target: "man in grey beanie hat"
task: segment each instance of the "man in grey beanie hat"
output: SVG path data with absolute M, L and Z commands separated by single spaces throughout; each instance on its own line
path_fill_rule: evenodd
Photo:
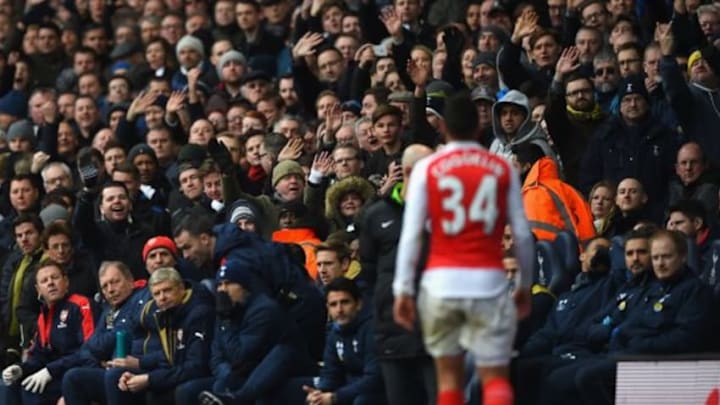
M 13 152 L 24 152 L 28 153 L 32 152 L 36 141 L 36 138 L 34 134 L 32 123 L 26 119 L 12 122 L 7 131 L 6 136 L 9 150 Z
M 223 54 L 220 59 L 216 67 L 218 76 L 222 81 L 228 80 L 223 76 L 223 69 L 228 63 L 233 62 L 240 66 L 240 73 L 238 77 L 242 77 L 245 72 L 247 64 L 247 60 L 245 56 L 240 52 L 236 50 L 232 49 Z
M 186 68 L 189 69 L 196 66 L 205 58 L 204 48 L 202 42 L 197 38 L 191 35 L 184 35 L 178 42 L 176 46 L 176 56 L 181 65 Z M 192 59 L 195 63 L 186 64 L 184 60 L 188 60 L 187 55 L 187 50 L 194 51 L 198 54 Z
M 71 220 L 70 212 L 66 208 L 61 205 L 55 203 L 51 203 L 39 212 L 39 216 L 43 223 L 46 228 L 53 223 L 57 221 L 63 221 L 67 223 Z

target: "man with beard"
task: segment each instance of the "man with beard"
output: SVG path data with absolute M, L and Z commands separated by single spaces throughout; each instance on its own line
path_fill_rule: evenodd
M 620 80 L 618 63 L 615 54 L 610 51 L 602 51 L 595 56 L 593 63 L 593 82 L 595 89 L 595 98 L 602 109 L 606 113 L 610 112 L 616 93 L 617 88 Z
M 37 216 L 25 213 L 19 215 L 14 221 L 14 234 L 17 247 L 9 256 L 2 270 L 2 279 L 0 283 L 0 309 L 2 313 L 2 334 L 0 335 L 6 363 L 20 360 L 21 349 L 28 347 L 35 330 L 35 325 L 39 309 L 39 304 L 34 286 L 35 279 L 34 272 L 35 267 L 40 261 L 42 254 L 41 233 L 43 229 L 43 224 Z
M 563 171 L 566 182 L 578 188 L 578 176 L 582 157 L 593 134 L 606 118 L 599 104 L 594 101 L 594 90 L 593 82 L 587 77 L 576 72 L 580 66 L 580 51 L 574 47 L 569 47 L 563 51 L 557 63 L 553 80 L 548 96 L 548 101 L 545 111 L 544 116 L 548 131 L 554 142 L 563 163 Z
M 677 149 L 677 138 L 674 132 L 652 118 L 649 105 L 649 98 L 643 79 L 639 76 L 631 76 L 623 80 L 618 93 L 620 104 L 620 115 L 609 118 L 598 130 L 586 149 L 581 166 L 579 181 L 582 191 L 587 193 L 595 183 L 603 179 L 618 182 L 629 177 L 636 178 L 644 187 L 650 203 L 648 213 L 650 218 L 660 217 L 665 203 L 667 186 L 672 172 Z
M 226 105 L 231 102 L 240 100 L 242 98 L 241 91 L 241 79 L 245 74 L 247 67 L 247 62 L 245 56 L 241 53 L 235 50 L 229 50 L 222 55 L 217 64 L 216 68 L 218 76 L 220 80 L 217 90 L 213 96 L 212 95 L 208 103 L 210 104 L 217 99 Z

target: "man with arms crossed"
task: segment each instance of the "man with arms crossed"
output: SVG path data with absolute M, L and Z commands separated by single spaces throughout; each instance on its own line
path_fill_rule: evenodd
M 522 205 L 518 175 L 506 160 L 490 153 L 475 141 L 477 133 L 477 113 L 468 95 L 459 92 L 446 100 L 446 122 L 450 133 L 449 142 L 442 150 L 418 162 L 410 178 L 393 286 L 395 298 L 394 316 L 397 323 L 410 329 L 416 316 L 414 274 L 420 255 L 422 236 L 429 218 L 430 245 L 428 261 L 420 283 L 419 308 L 425 345 L 435 362 L 438 386 L 438 405 L 463 405 L 463 368 L 464 350 L 472 352 L 483 384 L 483 405 L 508 405 L 513 403 L 513 391 L 508 379 L 508 367 L 517 320 L 529 314 L 531 276 L 534 254 L 533 240 Z M 508 295 L 508 282 L 503 271 L 501 240 L 506 222 L 511 225 L 515 251 L 520 267 L 518 286 L 512 297 Z

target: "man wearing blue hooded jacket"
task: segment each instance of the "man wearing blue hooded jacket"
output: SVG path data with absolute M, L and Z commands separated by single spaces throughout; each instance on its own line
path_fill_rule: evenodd
M 307 353 L 299 337 L 299 330 L 279 304 L 264 294 L 253 291 L 249 272 L 245 271 L 246 263 L 238 260 L 229 260 L 219 270 L 217 276 L 216 314 L 217 320 L 211 351 L 210 363 L 213 377 L 196 380 L 178 395 L 178 405 L 191 404 L 218 405 L 268 401 L 273 389 L 281 385 L 292 375 L 302 375 L 303 370 L 311 374 L 313 362 Z

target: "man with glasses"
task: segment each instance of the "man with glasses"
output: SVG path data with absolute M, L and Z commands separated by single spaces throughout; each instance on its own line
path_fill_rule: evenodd
M 573 46 L 563 51 L 556 66 L 554 79 L 550 88 L 548 101 L 544 116 L 548 131 L 552 137 L 564 166 L 565 180 L 574 187 L 578 187 L 578 176 L 582 157 L 593 134 L 605 119 L 605 115 L 600 106 L 594 99 L 594 85 L 590 78 L 577 72 L 582 52 Z
M 354 176 L 360 176 L 364 165 L 364 163 L 360 156 L 359 150 L 353 145 L 345 144 L 339 145 L 333 150 L 333 164 L 335 175 L 338 181 L 347 177 Z
M 595 56 L 593 63 L 594 76 L 592 78 L 595 89 L 595 98 L 597 102 L 605 113 L 609 112 L 620 78 L 618 72 L 617 60 L 615 55 L 611 52 L 607 51 L 602 51 Z
M 628 77 L 628 76 L 642 73 L 642 61 L 641 52 L 637 45 L 631 43 L 620 46 L 620 47 L 617 51 L 617 59 L 620 70 L 620 75 L 623 79 Z

